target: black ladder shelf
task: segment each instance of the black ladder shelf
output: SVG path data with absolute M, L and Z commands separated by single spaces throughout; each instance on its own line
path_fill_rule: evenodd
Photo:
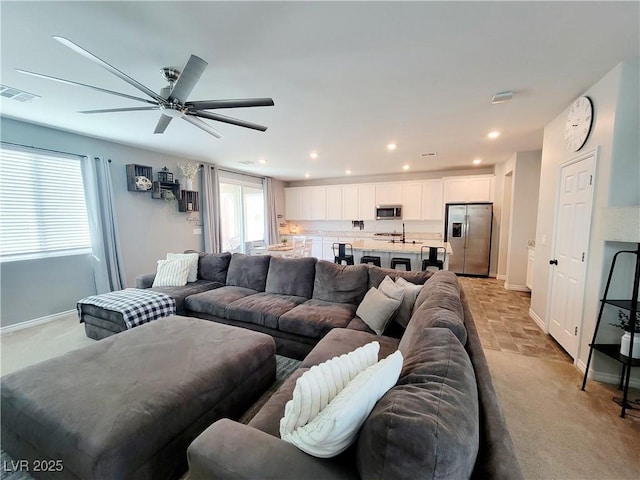
M 582 384 L 581 390 L 585 390 L 590 364 L 594 350 L 622 363 L 622 371 L 620 381 L 620 388 L 624 391 L 621 403 L 621 417 L 625 417 L 626 409 L 634 409 L 627 401 L 631 368 L 640 366 L 640 359 L 632 358 L 632 353 L 634 349 L 634 338 L 637 314 L 640 310 L 640 304 L 637 299 L 640 285 L 640 242 L 635 250 L 625 250 L 619 251 L 614 255 L 604 293 L 601 303 L 592 341 L 590 345 L 590 350 Z M 616 306 L 629 312 L 630 338 L 629 356 L 621 355 L 619 344 L 611 344 L 597 343 L 597 336 L 605 305 Z M 617 300 L 609 299 L 608 294 L 617 259 L 619 254 L 632 254 L 636 256 L 635 273 L 631 300 Z

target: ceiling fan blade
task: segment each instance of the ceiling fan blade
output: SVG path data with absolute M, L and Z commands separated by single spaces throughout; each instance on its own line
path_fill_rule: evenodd
M 164 132 L 171 121 L 172 117 L 162 114 L 155 128 L 154 133 L 155 134 L 159 134 L 164 133 Z
M 192 124 L 217 138 L 222 138 L 222 134 L 198 118 L 188 115 L 184 115 L 186 116 L 180 117 Z
M 208 64 L 206 61 L 194 55 L 191 55 L 188 61 L 178 79 L 169 97 L 170 100 L 177 100 L 181 103 L 184 103 L 203 73 Z
M 167 104 L 166 100 L 152 90 L 138 82 L 119 70 L 98 57 L 69 40 L 63 37 L 57 36 L 53 36 L 54 39 L 83 56 L 96 63 L 123 80 L 152 98 L 160 104 Z
M 192 112 L 187 112 L 187 116 L 191 115 L 199 117 L 231 124 L 248 128 L 261 131 L 266 131 L 268 127 L 253 123 L 218 114 L 200 111 L 196 111 Z
M 270 98 L 249 98 L 245 99 L 235 99 L 213 100 L 186 102 L 184 105 L 194 110 L 202 110 L 213 109 L 228 108 L 251 107 L 274 106 L 274 101 Z
M 105 89 L 98 87 L 55 77 L 19 69 L 15 69 L 20 73 L 36 77 L 47 79 L 74 86 L 80 86 L 88 88 L 104 93 L 115 95 L 126 98 L 142 102 L 153 104 L 158 104 L 154 101 L 126 94 Z
M 159 105 L 154 107 L 129 107 L 125 108 L 107 109 L 92 110 L 80 111 L 78 113 L 88 114 L 103 113 L 115 113 L 119 112 L 140 111 L 158 110 L 160 109 Z

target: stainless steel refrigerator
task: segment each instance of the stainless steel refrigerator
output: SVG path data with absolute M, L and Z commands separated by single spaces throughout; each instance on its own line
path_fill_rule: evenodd
M 451 203 L 446 204 L 445 225 L 446 225 L 444 239 L 450 244 L 453 254 L 449 256 L 448 269 L 458 274 L 481 276 L 489 276 L 489 268 L 493 210 L 493 203 Z

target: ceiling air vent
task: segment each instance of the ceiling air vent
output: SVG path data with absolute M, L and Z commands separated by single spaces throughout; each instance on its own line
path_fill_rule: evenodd
M 11 87 L 3 85 L 0 85 L 0 96 L 13 99 L 24 103 L 28 103 L 41 98 L 40 96 L 30 93 Z
M 437 156 L 437 152 L 425 152 L 427 153 L 422 153 L 421 152 L 420 157 L 424 158 L 429 157 L 433 157 Z

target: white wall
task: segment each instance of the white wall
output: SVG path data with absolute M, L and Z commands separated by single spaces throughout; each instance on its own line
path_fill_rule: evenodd
M 602 295 L 611 257 L 620 245 L 606 244 L 599 234 L 596 212 L 599 208 L 615 205 L 638 205 L 640 201 L 640 141 L 638 137 L 639 126 L 639 63 L 637 58 L 618 65 L 584 93 L 591 98 L 594 105 L 594 121 L 591 134 L 580 153 L 599 148 L 599 155 L 595 178 L 594 205 L 594 217 L 587 255 L 586 285 L 582 327 L 579 333 L 579 346 L 576 364 L 584 369 L 598 313 L 599 301 Z M 553 241 L 559 173 L 560 165 L 578 155 L 565 148 L 564 129 L 569 104 L 544 129 L 536 236 L 535 270 L 531 303 L 532 314 L 548 326 L 548 318 L 550 275 L 549 259 L 553 258 Z M 597 378 L 614 382 L 618 380 L 620 364 L 601 355 L 595 354 L 592 368 Z M 602 331 L 605 336 L 619 338 L 620 332 L 607 325 L 608 321 L 604 318 Z M 614 288 L 613 294 L 628 295 L 630 280 L 628 276 L 618 289 Z M 635 368 L 632 373 L 637 382 L 638 372 Z M 630 272 L 630 265 L 623 266 L 625 271 Z
M 139 149 L 2 117 L 1 122 L 1 137 L 3 141 L 85 155 L 111 158 L 116 205 L 126 278 L 129 286 L 134 286 L 136 275 L 155 271 L 157 259 L 165 256 L 167 252 L 178 252 L 187 249 L 203 249 L 203 236 L 193 234 L 195 223 L 201 220 L 200 214 L 188 214 L 178 212 L 176 203 L 152 199 L 150 192 L 127 192 L 125 164 L 136 163 L 153 166 L 154 174 L 165 165 L 177 175 L 176 164 L 190 160 Z M 1 289 L 2 314 L 1 325 L 5 326 L 73 309 L 78 298 L 96 293 L 92 272 L 87 256 L 75 256 L 20 262 L 3 263 L 0 267 L 2 276 Z
M 506 289 L 526 290 L 526 274 L 528 258 L 528 242 L 535 239 L 537 210 L 538 210 L 538 192 L 540 184 L 541 152 L 537 151 L 530 152 L 517 152 L 512 180 L 512 205 L 510 211 L 510 229 L 505 284 Z

